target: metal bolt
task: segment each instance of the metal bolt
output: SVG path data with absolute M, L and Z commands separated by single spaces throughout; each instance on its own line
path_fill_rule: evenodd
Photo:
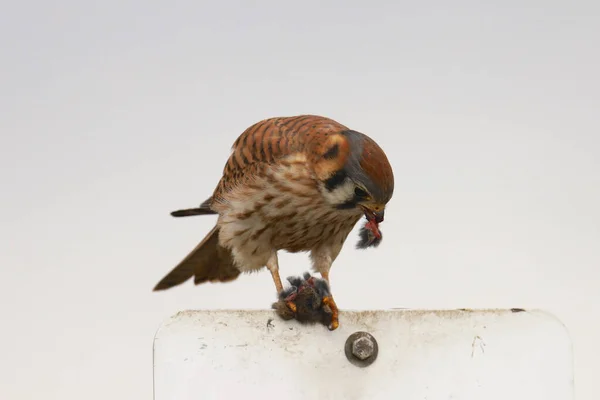
M 373 354 L 374 350 L 374 343 L 370 338 L 362 336 L 355 340 L 352 345 L 352 354 L 361 360 L 365 360 Z
M 360 367 L 365 367 L 373 363 L 377 357 L 378 353 L 378 346 L 377 342 L 373 336 L 366 332 L 355 332 L 347 338 L 345 345 L 345 353 L 348 360 L 353 364 Z

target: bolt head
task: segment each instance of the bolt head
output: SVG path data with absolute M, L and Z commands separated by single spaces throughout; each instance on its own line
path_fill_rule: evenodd
M 375 349 L 375 345 L 371 339 L 367 337 L 360 337 L 355 340 L 352 344 L 352 354 L 356 357 L 361 360 L 365 360 L 373 355 Z

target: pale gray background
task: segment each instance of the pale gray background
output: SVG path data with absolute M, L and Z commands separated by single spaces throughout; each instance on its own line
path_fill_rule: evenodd
M 171 210 L 196 205 L 212 193 L 234 140 L 248 125 L 267 117 L 311 113 L 326 115 L 375 138 L 387 152 L 396 173 L 396 191 L 382 226 L 386 241 L 377 251 L 357 252 L 355 230 L 332 271 L 336 299 L 342 308 L 434 307 L 541 307 L 554 313 L 568 326 L 574 343 L 578 399 L 597 399 L 600 349 L 599 290 L 600 241 L 599 2 L 552 2 L 391 2 L 241 2 L 43 1 L 3 2 L 0 17 L 1 246 L 0 337 L 0 399 L 146 399 L 152 396 L 152 338 L 161 321 L 182 308 L 267 308 L 274 298 L 274 287 L 266 271 L 227 285 L 184 286 L 168 292 L 152 293 L 151 288 L 212 227 L 215 217 L 175 220 L 168 215 Z M 309 266 L 306 255 L 281 256 L 282 276 L 299 273 Z

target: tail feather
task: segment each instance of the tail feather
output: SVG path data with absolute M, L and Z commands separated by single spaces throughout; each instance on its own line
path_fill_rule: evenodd
M 185 209 L 178 210 L 171 212 L 171 215 L 175 217 L 181 217 L 201 215 L 210 215 L 218 213 L 211 209 L 212 197 L 210 197 L 202 203 L 199 207 L 195 208 Z
M 153 291 L 165 290 L 178 285 L 188 280 L 193 276 L 196 285 L 206 282 L 227 282 L 235 279 L 240 275 L 240 271 L 234 266 L 231 252 L 218 244 L 218 235 L 219 229 L 216 225 L 199 244 L 174 268 L 154 287 Z
M 203 208 L 190 208 L 192 209 L 187 209 L 177 210 L 170 213 L 174 217 L 184 217 L 189 216 L 204 215 L 208 215 L 215 214 L 217 213 L 209 209 L 208 210 Z

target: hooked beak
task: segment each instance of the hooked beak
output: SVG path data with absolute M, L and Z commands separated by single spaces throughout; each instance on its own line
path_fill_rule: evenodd
M 368 221 L 373 221 L 377 223 L 380 223 L 384 221 L 384 217 L 385 209 L 382 207 L 377 207 L 373 209 L 366 206 L 360 206 L 363 210 Z

